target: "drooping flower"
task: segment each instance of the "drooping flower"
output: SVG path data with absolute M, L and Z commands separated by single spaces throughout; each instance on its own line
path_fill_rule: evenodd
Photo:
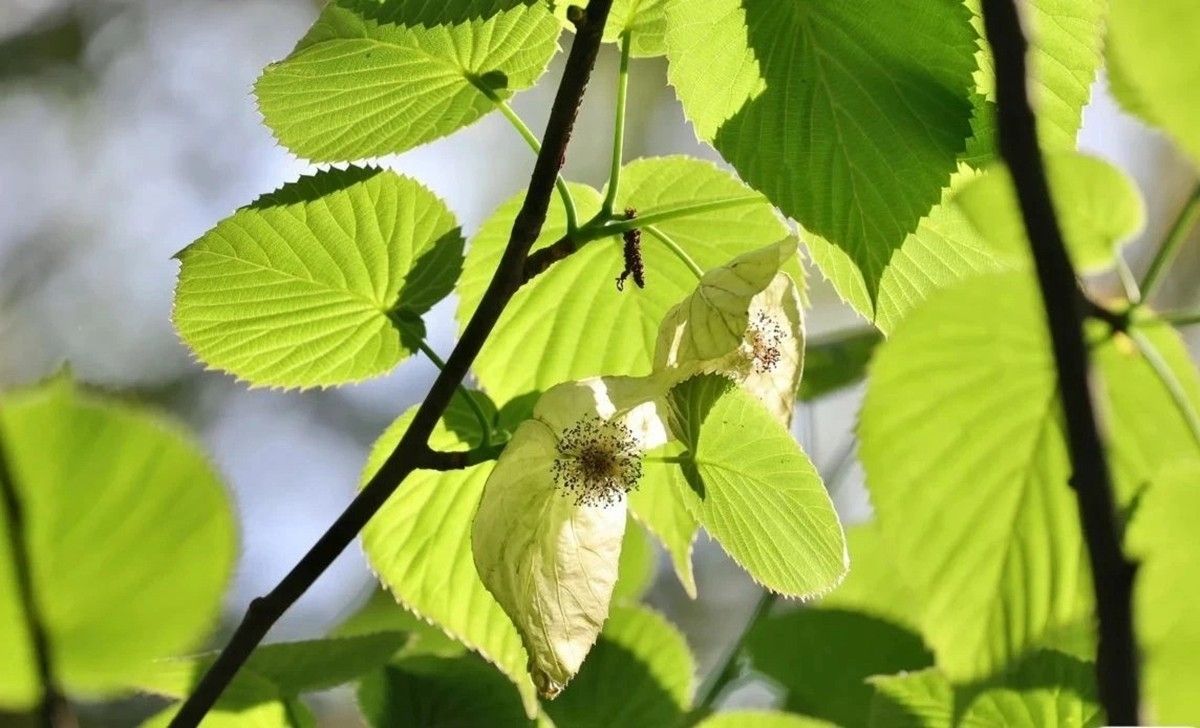
M 745 254 L 705 274 L 694 292 L 667 313 L 661 326 L 655 354 L 655 368 L 680 380 L 702 373 L 717 373 L 731 378 L 763 402 L 777 419 L 787 426 L 790 422 L 803 368 L 805 338 L 801 298 L 795 283 L 781 267 L 797 253 L 794 237 Z
M 551 698 L 575 675 L 596 639 L 608 614 L 626 522 L 626 494 L 639 484 L 645 451 L 667 442 L 666 406 L 661 398 L 665 390 L 656 379 L 613 377 L 566 383 L 550 389 L 539 399 L 531 418 L 520 425 L 490 474 L 475 518 L 472 536 L 473 557 L 482 580 L 515 624 L 528 653 L 530 673 L 541 694 Z

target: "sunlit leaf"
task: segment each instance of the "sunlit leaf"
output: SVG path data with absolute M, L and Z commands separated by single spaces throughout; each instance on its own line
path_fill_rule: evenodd
M 634 58 L 661 56 L 665 54 L 666 8 L 671 0 L 614 0 L 612 6 L 603 38 L 604 42 L 618 42 L 623 34 L 628 34 L 631 40 L 631 54 Z M 557 0 L 555 13 L 565 20 L 569 6 L 583 7 L 587 5 L 586 0 Z
M 1004 679 L 1004 686 L 986 689 L 968 704 L 959 724 L 965 728 L 1098 728 L 1106 723 L 1097 699 L 1093 665 L 1053 652 L 1040 652 L 1026 660 Z
M 636 603 L 652 585 L 656 571 L 657 561 L 657 554 L 646 530 L 637 523 L 629 522 L 626 527 L 622 543 L 618 565 L 618 579 L 614 587 L 613 600 L 617 603 L 627 602 Z
M 420 316 L 450 292 L 461 267 L 463 242 L 453 215 L 441 201 L 419 183 L 389 171 L 372 168 L 330 169 L 292 183 L 236 212 L 177 255 L 182 263 L 175 301 L 174 321 L 182 338 L 207 366 L 232 373 L 254 385 L 292 387 L 330 386 L 361 380 L 385 373 L 414 351 L 424 331 Z
M 693 547 L 699 523 L 686 506 L 687 483 L 677 464 L 661 462 L 663 457 L 676 457 L 682 453 L 682 448 L 676 443 L 670 443 L 664 447 L 649 453 L 643 469 L 643 478 L 639 487 L 628 495 L 628 504 L 631 512 L 663 545 L 671 559 L 676 574 L 686 593 L 694 599 L 697 594 L 692 558 Z
M 53 671 L 66 690 L 84 696 L 101 696 L 127 689 L 151 670 L 150 661 L 195 648 L 213 625 L 233 566 L 236 534 L 227 494 L 195 442 L 175 426 L 138 409 L 82 394 L 64 377 L 42 386 L 0 396 L 0 477 L 7 480 L 20 504 L 35 606 L 47 637 Z M 40 687 L 18 594 L 8 513 L 0 513 L 0 644 L 4 645 L 0 662 L 0 706 L 22 710 L 39 700 Z
M 269 66 L 254 87 L 263 117 L 281 143 L 299 156 L 318 161 L 347 161 L 399 152 L 448 134 L 471 123 L 496 107 L 490 96 L 505 98 L 536 83 L 556 50 L 559 27 L 543 0 L 443 0 L 432 3 L 415 3 L 402 0 L 336 0 L 327 5 L 314 26 L 286 59 Z
M 532 391 L 543 391 L 560 382 L 611 373 L 642 375 L 650 371 L 657 331 L 664 314 L 696 287 L 696 275 L 653 235 L 642 234 L 647 288 L 629 285 L 619 292 L 615 283 L 624 266 L 620 237 L 593 241 L 522 288 L 512 300 L 473 368 L 485 390 L 500 402 Z M 682 157 L 640 159 L 623 170 L 617 209 L 633 206 L 641 217 L 682 206 L 725 200 L 741 200 L 736 206 L 663 222 L 656 226 L 678 243 L 702 269 L 713 268 L 744 252 L 776 242 L 789 233 L 770 205 L 730 175 L 708 162 Z M 502 205 L 473 237 L 458 292 L 461 300 L 457 315 L 460 326 L 465 326 L 488 284 L 510 236 L 513 220 L 522 201 L 518 196 Z M 555 242 L 565 231 L 565 214 L 556 199 L 536 248 Z M 572 186 L 583 220 L 598 211 L 601 197 L 594 190 Z
M 940 671 L 932 668 L 924 670 L 893 675 L 880 675 L 869 680 L 875 691 L 870 703 L 868 726 L 872 728 L 950 728 L 954 723 L 955 698 L 952 686 Z
M 676 434 L 688 448 L 683 467 L 690 486 L 688 492 L 689 506 L 703 526 L 755 580 L 771 590 L 787 596 L 809 598 L 826 593 L 841 581 L 847 570 L 846 544 L 841 526 L 819 474 L 791 436 L 758 401 L 714 374 L 689 380 L 672 391 L 671 398 Z
M 835 724 L 811 717 L 772 711 L 739 710 L 714 714 L 697 724 L 697 728 L 834 728 Z
M 970 135 L 972 71 L 975 67 L 975 36 L 966 7 L 952 0 L 869 0 L 857 3 L 760 0 L 696 0 L 668 5 L 668 74 L 699 137 L 713 144 L 751 185 L 763 191 L 786 213 L 844 250 L 861 273 L 870 300 L 878 295 L 882 274 L 896 250 L 938 200 Z

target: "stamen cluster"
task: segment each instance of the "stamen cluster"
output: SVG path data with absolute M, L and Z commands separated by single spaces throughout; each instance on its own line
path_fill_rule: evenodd
M 782 359 L 781 347 L 787 337 L 787 332 L 775 319 L 760 310 L 752 317 L 746 333 L 745 340 L 748 349 L 747 353 L 754 371 L 761 374 L 772 371 L 778 366 Z
M 577 505 L 616 505 L 622 496 L 635 488 L 642 475 L 642 451 L 632 430 L 622 423 L 593 416 L 581 420 L 563 433 L 557 447 L 559 456 L 551 466 L 555 484 L 566 492 L 575 495 Z

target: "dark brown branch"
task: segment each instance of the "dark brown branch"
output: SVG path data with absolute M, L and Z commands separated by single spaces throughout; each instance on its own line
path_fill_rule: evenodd
M 1035 119 L 1028 99 L 1026 57 L 1028 49 L 1014 0 L 984 0 L 984 22 L 995 59 L 1000 154 L 1010 168 L 1031 246 L 1052 340 L 1066 425 L 1072 472 L 1071 483 L 1076 493 L 1085 542 L 1090 559 L 1099 625 L 1097 672 L 1099 694 L 1110 724 L 1137 725 L 1139 706 L 1138 671 L 1132 616 L 1132 590 L 1135 567 L 1122 552 L 1112 487 L 1088 386 L 1089 365 L 1082 326 L 1086 312 L 1054 211 L 1037 140 Z
M 579 26 L 549 118 L 541 150 L 536 161 L 523 206 L 516 217 L 510 239 L 487 291 L 402 439 L 374 477 L 299 562 L 268 595 L 253 600 L 232 637 L 170 724 L 174 728 L 197 726 L 274 623 L 317 580 L 414 469 L 436 464 L 438 457 L 427 446 L 430 435 L 511 298 L 524 281 L 525 259 L 542 228 L 580 106 L 598 53 L 604 27 L 613 0 L 590 0 Z
M 575 240 L 568 236 L 564 236 L 552 244 L 529 255 L 524 265 L 523 280 L 527 282 L 544 272 L 554 264 L 568 257 L 579 249 L 584 242 Z
M 0 499 L 9 537 L 9 548 L 12 558 L 20 606 L 29 636 L 40 688 L 42 693 L 38 710 L 38 722 L 46 728 L 65 728 L 78 724 L 54 674 L 48 633 L 41 619 L 34 593 L 31 562 L 26 535 L 24 511 L 2 439 L 0 439 Z

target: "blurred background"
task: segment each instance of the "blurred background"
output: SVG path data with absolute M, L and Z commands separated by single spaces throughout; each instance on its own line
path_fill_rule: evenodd
M 317 0 L 0 0 L 0 388 L 33 382 L 66 365 L 84 382 L 170 411 L 197 432 L 231 486 L 242 521 L 241 562 L 226 601 L 227 617 L 214 641 L 226 634 L 251 598 L 270 589 L 351 499 L 367 448 L 392 419 L 422 398 L 436 371 L 424 358 L 411 358 L 385 379 L 337 390 L 302 394 L 247 390 L 223 374 L 202 371 L 175 337 L 170 321 L 177 252 L 238 207 L 310 169 L 277 145 L 259 121 L 250 86 L 264 65 L 287 54 L 319 10 Z M 469 236 L 498 203 L 524 188 L 533 158 L 502 117 L 494 115 L 454 136 L 382 162 L 420 179 L 448 202 Z M 1196 180 L 1168 143 L 1118 110 L 1099 80 L 1086 115 L 1080 145 L 1131 172 L 1147 200 L 1148 226 L 1142 238 L 1127 250 L 1132 266 L 1140 272 Z M 662 569 L 648 600 L 684 630 L 704 672 L 719 661 L 758 599 L 758 589 L 703 536 L 695 551 L 700 600 L 690 601 L 667 569 Z M 851 389 L 803 407 L 795 431 L 826 475 L 844 518 L 851 523 L 869 517 L 869 506 L 854 459 L 851 432 L 861 391 Z M 634 61 L 627 146 L 628 157 L 682 153 L 717 159 L 712 151 L 696 142 L 666 81 L 664 60 Z M 359 550 L 351 549 L 283 619 L 271 639 L 314 638 L 347 617 L 368 597 L 374 584 Z M 601 56 L 569 158 L 567 177 L 600 186 L 607 177 L 617 54 L 609 46 Z M 811 339 L 865 326 L 813 271 L 809 322 Z M 1200 246 L 1191 240 L 1163 292 L 1162 302 L 1176 308 L 1200 305 Z M 542 85 L 515 98 L 514 107 L 540 132 L 561 70 L 561 54 Z M 351 694 L 344 691 L 318 697 L 314 706 L 324 726 L 355 725 Z M 454 344 L 453 300 L 434 308 L 428 320 L 432 346 L 445 355 Z M 85 725 L 127 725 L 132 706 L 85 709 Z M 751 684 L 729 699 L 742 705 L 770 705 L 771 691 Z M 1193 331 L 1188 345 L 1200 352 L 1200 331 Z

